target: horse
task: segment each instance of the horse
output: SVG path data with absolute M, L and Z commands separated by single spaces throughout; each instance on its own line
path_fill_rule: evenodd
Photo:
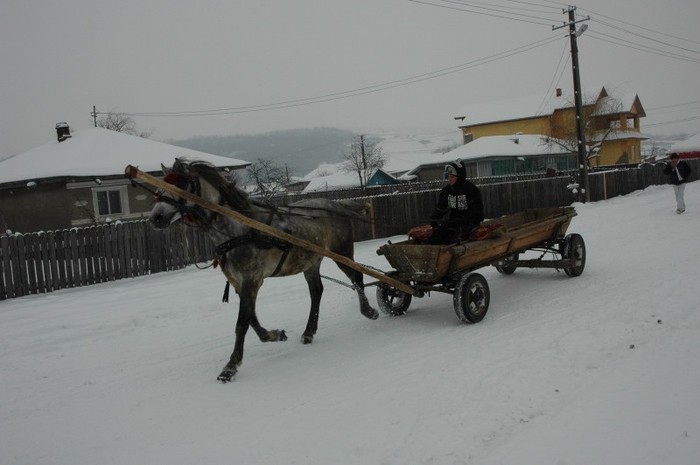
M 256 297 L 265 278 L 287 276 L 303 273 L 308 285 L 311 301 L 309 317 L 300 341 L 304 344 L 311 344 L 318 328 L 320 303 L 323 290 L 320 272 L 320 266 L 323 256 L 260 232 L 233 219 L 167 193 L 161 189 L 149 217 L 151 224 L 157 229 L 165 229 L 180 221 L 203 229 L 216 246 L 216 262 L 239 296 L 239 307 L 233 353 L 217 379 L 224 383 L 232 381 L 242 363 L 245 337 L 251 325 L 262 342 L 284 341 L 288 338 L 284 330 L 268 330 L 261 326 L 256 313 Z M 334 253 L 353 259 L 354 247 L 352 221 L 365 218 L 366 208 L 363 203 L 348 201 L 333 201 L 325 199 L 308 199 L 293 203 L 285 207 L 275 207 L 253 198 L 224 176 L 218 168 L 206 162 L 177 158 L 171 169 L 164 168 L 164 180 L 214 203 L 230 208 L 250 218 L 312 243 Z M 361 315 L 373 320 L 378 318 L 378 312 L 370 305 L 364 291 L 363 274 L 340 263 L 335 262 L 350 280 L 359 298 Z

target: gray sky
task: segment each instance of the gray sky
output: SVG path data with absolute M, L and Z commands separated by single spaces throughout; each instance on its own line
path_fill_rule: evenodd
M 565 3 L 543 0 L 523 1 L 501 0 L 471 2 L 464 0 L 244 0 L 137 0 L 4 0 L 0 1 L 0 158 L 25 151 L 53 139 L 55 122 L 67 121 L 74 130 L 91 126 L 90 110 L 132 113 L 169 113 L 226 109 L 227 114 L 202 116 L 134 117 L 140 130 L 152 131 L 153 139 L 184 138 L 195 135 L 257 133 L 301 127 L 329 126 L 362 130 L 377 128 L 457 128 L 452 116 L 468 104 L 555 91 L 554 87 L 572 88 L 569 42 L 564 29 L 551 30 L 566 21 Z M 590 15 L 589 28 L 579 39 L 581 77 L 584 87 L 604 86 L 638 94 L 649 116 L 641 121 L 643 131 L 658 134 L 700 131 L 700 26 L 700 2 L 692 0 L 628 0 L 582 0 L 576 4 L 580 16 Z M 272 110 L 258 111 L 267 104 L 275 104 Z M 477 10 L 478 5 L 502 10 Z

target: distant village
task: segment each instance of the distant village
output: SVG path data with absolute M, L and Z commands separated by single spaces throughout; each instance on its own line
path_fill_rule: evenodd
M 363 157 L 353 166 L 345 162 L 322 164 L 304 176 L 272 180 L 262 177 L 249 187 L 252 195 L 328 192 L 341 189 L 361 188 L 441 181 L 445 164 L 458 159 L 466 165 L 468 177 L 474 179 L 521 176 L 556 176 L 577 171 L 580 157 L 573 95 L 558 89 L 551 95 L 537 95 L 465 106 L 454 115 L 455 131 L 417 137 L 397 133 L 358 139 L 360 145 L 353 148 Z M 79 227 L 113 221 L 141 219 L 152 206 L 152 198 L 144 192 L 132 189 L 123 174 L 125 165 L 139 162 L 141 170 L 162 176 L 162 165 L 170 166 L 176 156 L 207 161 L 243 179 L 246 171 L 256 167 L 256 162 L 202 152 L 98 127 L 73 132 L 66 121 L 56 123 L 56 138 L 50 142 L 0 162 L 0 226 L 5 230 L 34 230 Z M 611 94 L 604 86 L 584 93 L 583 109 L 586 159 L 588 167 L 630 166 L 662 158 L 670 151 L 679 152 L 682 157 L 700 157 L 700 140 L 698 136 L 674 143 L 651 143 L 642 129 L 646 113 L 640 96 Z

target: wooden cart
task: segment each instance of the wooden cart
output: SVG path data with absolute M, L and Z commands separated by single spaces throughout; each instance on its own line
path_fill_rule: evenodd
M 385 273 L 358 263 L 348 257 L 327 250 L 315 244 L 264 224 L 226 207 L 209 201 L 129 165 L 125 170 L 126 177 L 138 179 L 276 238 L 326 257 L 376 279 L 378 304 L 383 312 L 392 315 L 400 315 L 406 312 L 413 296 L 422 297 L 431 291 L 453 294 L 455 311 L 461 320 L 471 323 L 481 321 L 488 310 L 490 295 L 485 277 L 472 271 L 484 266 L 493 265 L 502 273 L 511 274 L 519 267 L 545 267 L 562 269 L 570 276 L 580 276 L 585 265 L 585 243 L 579 234 L 564 235 L 575 213 L 574 207 L 532 209 L 484 222 L 484 225 L 500 225 L 490 239 L 447 245 L 423 245 L 411 240 L 381 246 L 377 253 L 385 256 L 395 270 Z M 541 256 L 536 259 L 520 260 L 519 254 L 528 250 L 542 250 Z M 550 253 L 561 258 L 547 260 L 545 256 Z
M 585 243 L 579 234 L 565 235 L 571 220 L 576 214 L 574 207 L 530 209 L 484 222 L 483 225 L 495 228 L 488 239 L 464 242 L 450 245 L 424 245 L 412 240 L 386 244 L 380 247 L 376 253 L 384 256 L 395 271 L 386 274 L 392 278 L 410 286 L 414 292 L 407 293 L 383 281 L 377 283 L 377 300 L 381 310 L 389 315 L 401 315 L 407 311 L 413 296 L 422 297 L 431 292 L 452 293 L 455 312 L 462 321 L 473 324 L 483 319 L 489 307 L 490 293 L 487 281 L 482 275 L 473 271 L 482 267 L 492 265 L 501 273 L 508 275 L 520 267 L 537 268 L 552 268 L 562 270 L 569 276 L 578 276 L 583 272 L 586 258 Z M 527 251 L 539 251 L 539 258 L 521 259 L 520 255 Z

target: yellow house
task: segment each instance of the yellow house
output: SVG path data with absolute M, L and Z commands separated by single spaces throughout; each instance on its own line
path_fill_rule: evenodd
M 465 106 L 455 117 L 463 134 L 464 143 L 486 136 L 521 134 L 542 134 L 567 142 L 568 147 L 575 153 L 577 145 L 574 98 L 557 89 L 554 95 L 539 95 Z M 636 163 L 641 162 L 641 141 L 645 139 L 640 130 L 640 118 L 646 115 L 638 96 L 609 94 L 604 86 L 598 90 L 582 94 L 583 108 L 587 145 L 589 149 L 590 166 Z

